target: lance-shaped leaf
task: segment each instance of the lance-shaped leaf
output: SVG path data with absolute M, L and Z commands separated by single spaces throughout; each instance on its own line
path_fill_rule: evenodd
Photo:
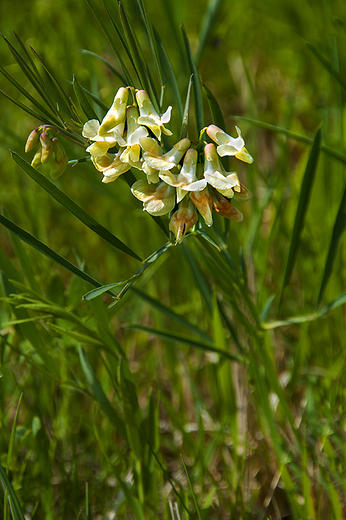
M 204 115 L 203 108 L 202 93 L 197 68 L 195 62 L 193 58 L 191 47 L 183 25 L 182 26 L 182 32 L 185 45 L 186 54 L 187 56 L 190 68 L 190 73 L 193 74 L 194 97 L 195 99 L 195 111 L 197 130 L 197 136 L 200 132 L 204 125 Z
M 82 53 L 96 58 L 103 62 L 121 81 L 124 85 L 128 83 L 128 82 L 124 75 L 120 72 L 107 60 L 103 57 L 91 51 L 85 49 L 81 49 Z
M 180 139 L 186 138 L 188 135 L 188 126 L 189 112 L 190 100 L 191 90 L 193 79 L 193 75 L 191 75 L 190 78 L 186 97 L 184 113 L 183 115 L 181 128 Z
M 51 182 L 40 173 L 17 154 L 12 151 L 12 156 L 16 163 L 38 184 L 63 206 L 94 232 L 113 246 L 136 259 L 141 261 L 141 258 L 120 240 L 100 224 L 74 202 Z
M 330 277 L 336 257 L 341 236 L 345 229 L 346 223 L 346 185 L 345 187 L 343 195 L 333 228 L 332 235 L 327 256 L 325 264 L 324 271 L 320 288 L 317 305 L 321 303 L 324 293 L 326 287 Z
M 297 253 L 300 240 L 300 236 L 303 229 L 306 215 L 312 190 L 317 166 L 322 135 L 321 127 L 317 132 L 313 143 L 311 151 L 305 171 L 300 191 L 300 195 L 296 212 L 292 235 L 290 245 L 280 299 L 281 302 L 284 288 L 289 282 L 293 269 Z
M 205 47 L 206 47 L 207 42 L 217 16 L 222 0 L 209 0 L 208 6 L 205 11 L 203 19 L 199 36 L 199 44 L 198 49 L 196 55 L 196 63 L 198 64 Z

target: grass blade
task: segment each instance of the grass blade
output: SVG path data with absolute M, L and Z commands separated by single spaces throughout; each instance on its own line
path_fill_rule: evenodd
M 339 84 L 346 92 L 346 82 L 340 74 L 333 66 L 311 43 L 307 42 L 306 43 L 307 48 L 311 51 L 321 64 L 329 73 Z
M 128 328 L 144 332 L 158 337 L 166 340 L 170 342 L 176 343 L 185 344 L 193 348 L 196 348 L 206 352 L 211 352 L 216 353 L 229 359 L 229 360 L 238 362 L 244 364 L 245 360 L 240 356 L 231 352 L 227 352 L 212 345 L 208 342 L 193 339 L 178 333 L 173 333 L 172 331 L 161 329 L 156 329 L 149 327 L 140 325 L 132 324 L 127 325 Z
M 81 53 L 89 55 L 98 59 L 104 63 L 121 81 L 125 86 L 128 82 L 124 75 L 115 68 L 109 61 L 95 53 L 91 51 L 85 49 L 81 49 Z
M 4 490 L 7 490 L 9 500 L 10 504 L 13 514 L 13 520 L 26 520 L 16 495 L 12 487 L 10 482 L 7 477 L 5 471 L 0 464 L 0 480 L 2 484 Z
M 184 460 L 183 456 L 181 455 L 182 462 L 184 467 L 185 474 L 186 474 L 190 491 L 190 492 L 192 496 L 196 511 L 197 511 L 198 520 L 202 520 L 202 519 L 200 511 L 198 504 L 193 488 L 189 474 Z
M 324 271 L 320 288 L 317 304 L 318 307 L 322 300 L 326 286 L 332 273 L 333 266 L 336 258 L 339 243 L 343 232 L 344 232 L 346 224 L 346 185 L 336 218 L 333 229 L 332 235 L 328 252 L 325 264 Z
M 202 23 L 199 38 L 199 44 L 198 49 L 196 55 L 196 64 L 198 64 L 205 47 L 218 13 L 222 0 L 209 0 L 208 6 L 205 12 Z
M 285 287 L 289 282 L 294 265 L 298 249 L 301 233 L 304 226 L 305 215 L 306 215 L 314 181 L 318 160 L 322 134 L 321 127 L 317 132 L 313 143 L 311 151 L 305 171 L 301 187 L 299 200 L 291 239 L 290 246 L 283 283 L 280 298 L 280 304 L 282 300 L 282 295 Z
M 317 315 L 316 318 L 320 318 L 321 317 L 330 311 L 337 307 L 342 305 L 346 303 L 346 293 L 344 293 L 334 300 L 329 304 L 323 308 L 321 310 Z
M 183 108 L 179 89 L 176 77 L 174 73 L 173 68 L 166 50 L 164 45 L 158 33 L 154 30 L 155 37 L 157 41 L 158 47 L 158 51 L 163 71 L 165 77 L 163 81 L 169 86 L 172 92 L 174 100 L 177 105 L 178 110 L 180 119 L 184 118 L 183 117 Z
M 141 12 L 144 22 L 151 50 L 160 84 L 162 86 L 164 85 L 161 65 L 159 57 L 156 39 L 155 40 L 153 27 L 149 18 L 144 1 L 145 0 L 137 0 L 137 3 Z
M 121 437 L 126 440 L 127 438 L 126 432 L 126 428 L 122 420 L 115 411 L 104 393 L 102 388 L 99 382 L 96 377 L 95 373 L 89 360 L 87 355 L 84 350 L 80 346 L 79 351 L 79 355 L 82 368 L 87 381 L 90 387 L 92 395 L 99 403 L 102 410 L 108 418 L 113 426 L 114 426 Z
M 186 138 L 188 134 L 188 125 L 189 113 L 190 101 L 191 89 L 193 80 L 193 76 L 191 74 L 190 78 L 186 97 L 184 113 L 183 115 L 181 128 L 180 139 Z
M 12 466 L 11 461 L 12 458 L 15 439 L 16 430 L 17 426 L 19 411 L 21 402 L 23 395 L 23 393 L 21 393 L 19 399 L 14 419 L 12 426 L 9 445 L 7 456 L 7 466 L 6 470 L 7 476 L 9 471 Z
M 197 130 L 197 136 L 199 136 L 200 132 L 204 126 L 204 113 L 203 108 L 202 93 L 197 68 L 195 62 L 193 58 L 191 47 L 183 25 L 181 27 L 187 56 L 189 64 L 190 69 L 190 73 L 193 74 L 194 97 L 195 99 L 195 111 Z
M 85 115 L 88 120 L 94 119 L 98 119 L 97 115 L 94 111 L 89 102 L 85 94 L 85 92 L 80 85 L 74 74 L 73 76 L 73 86 L 76 97 L 79 103 L 81 108 Z
M 58 202 L 69 211 L 89 228 L 102 238 L 118 249 L 132 257 L 142 262 L 142 259 L 120 240 L 100 224 L 74 202 L 51 182 L 16 153 L 12 151 L 12 156 L 16 163 L 38 184 L 46 191 Z

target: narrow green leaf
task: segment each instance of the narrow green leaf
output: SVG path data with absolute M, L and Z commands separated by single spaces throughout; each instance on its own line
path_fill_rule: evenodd
M 296 324 L 300 324 L 316 320 L 318 316 L 318 315 L 314 313 L 312 314 L 299 316 L 295 316 L 291 317 L 281 320 L 277 320 L 269 322 L 262 323 L 262 328 L 265 330 L 270 330 L 281 327 Z
M 132 287 L 131 290 L 137 294 L 141 298 L 148 303 L 154 308 L 158 310 L 158 311 L 185 328 L 189 330 L 195 334 L 201 337 L 204 341 L 208 341 L 211 343 L 213 343 L 212 339 L 204 332 L 194 325 L 186 320 L 184 317 L 174 312 L 171 308 L 166 306 L 160 301 L 148 295 L 138 288 Z
M 190 249 L 183 241 L 182 248 L 191 268 L 198 287 L 207 305 L 210 312 L 212 312 L 212 297 L 210 289 L 208 284 L 198 265 L 195 257 Z
M 10 468 L 13 468 L 12 461 L 14 446 L 14 444 L 18 419 L 19 411 L 22 398 L 23 397 L 23 393 L 21 393 L 19 399 L 17 407 L 15 416 L 13 422 L 11 432 L 10 439 L 7 456 L 7 465 L 6 474 L 8 475 Z
M 7 491 L 11 508 L 13 512 L 13 520 L 25 520 L 25 517 L 16 495 L 9 480 L 8 479 L 4 470 L 0 464 L 0 480 L 2 484 L 3 489 Z
M 193 80 L 193 76 L 191 74 L 188 86 L 185 104 L 184 114 L 183 115 L 181 128 L 180 139 L 186 138 L 188 135 L 188 126 L 189 114 L 190 100 L 192 84 Z
M 44 119 L 44 116 L 50 120 L 55 120 L 54 114 L 52 114 L 40 103 L 19 83 L 9 74 L 7 72 L 4 68 L 0 66 L 0 71 L 3 76 L 22 94 L 40 111 L 42 112 L 42 119 Z M 56 119 L 57 123 L 60 123 L 57 121 Z
M 10 231 L 18 236 L 22 240 L 38 251 L 69 271 L 96 287 L 100 287 L 102 284 L 87 274 L 43 243 L 24 230 L 2 215 L 0 213 L 0 223 Z M 113 296 L 116 296 L 112 293 L 109 293 Z
M 198 49 L 196 55 L 196 64 L 198 64 L 200 60 L 202 54 L 205 48 L 210 34 L 217 16 L 222 0 L 209 0 L 208 6 L 204 13 L 203 19 L 199 36 L 199 44 Z
M 98 119 L 97 115 L 91 106 L 86 96 L 75 75 L 73 75 L 73 86 L 75 94 L 80 105 L 85 115 L 88 120 L 94 119 Z
M 103 22 L 102 18 L 95 8 L 91 0 L 86 0 L 86 1 L 90 8 L 94 16 L 98 22 L 107 39 L 115 54 L 121 66 L 123 72 L 126 79 L 125 83 L 134 86 L 134 83 L 123 61 L 121 54 L 118 50 L 118 46 L 114 42 L 109 33 L 104 23 Z M 124 41 L 123 46 L 125 51 L 128 52 L 128 49 Z M 122 38 L 120 42 L 123 42 Z M 110 15 L 108 16 L 112 19 Z M 112 25 L 116 27 L 115 24 Z M 119 32 L 118 35 L 119 37 Z
M 166 50 L 164 45 L 158 33 L 154 30 L 155 37 L 157 41 L 159 57 L 162 65 L 164 77 L 164 84 L 166 83 L 169 87 L 173 95 L 174 100 L 178 109 L 180 119 L 184 118 L 183 117 L 183 108 L 179 89 L 177 80 L 173 70 L 173 68 Z
M 38 112 L 33 109 L 30 108 L 15 98 L 10 94 L 0 88 L 0 93 L 3 95 L 13 103 L 33 117 L 39 120 L 40 121 L 46 117 L 45 115 Z M 61 124 L 59 121 L 52 117 L 48 120 L 48 122 L 53 124 L 54 125 L 60 126 Z
M 346 223 L 346 185 L 343 194 L 334 225 L 328 252 L 325 264 L 324 271 L 320 288 L 318 299 L 317 306 L 319 306 L 322 300 L 326 286 L 332 273 L 333 266 L 335 261 L 341 236 L 345 229 Z
M 30 82 L 41 97 L 47 104 L 56 115 L 56 108 L 52 102 L 47 94 L 45 86 L 41 77 L 36 75 L 36 73 L 32 71 L 26 62 L 16 50 L 4 36 L 4 39 L 10 50 L 10 51 L 21 69 Z
M 81 49 L 81 53 L 89 55 L 98 59 L 104 63 L 121 81 L 123 85 L 127 85 L 128 82 L 125 76 L 114 67 L 109 61 L 95 53 L 91 51 L 85 49 Z
M 200 132 L 204 127 L 204 113 L 203 108 L 202 93 L 197 68 L 193 58 L 191 47 L 183 25 L 181 25 L 182 31 L 185 48 L 190 68 L 190 73 L 193 74 L 194 97 L 195 101 L 195 111 L 197 131 L 197 135 L 199 136 Z
M 16 153 L 12 151 L 12 156 L 15 161 L 23 170 L 26 173 L 58 202 L 69 211 L 89 228 L 102 238 L 108 242 L 116 248 L 140 261 L 142 259 L 120 240 L 100 224 L 74 202 L 51 182 Z
M 136 274 L 131 277 L 128 279 L 118 282 L 106 285 L 104 285 L 96 289 L 94 289 L 85 294 L 83 297 L 84 300 L 91 300 L 118 286 L 126 284 L 134 280 L 139 277 L 142 273 L 138 274 Z
M 272 306 L 272 304 L 276 296 L 277 295 L 271 295 L 268 299 L 266 303 L 260 316 L 260 321 L 261 323 L 265 322 L 267 318 L 269 313 Z
M 156 329 L 140 325 L 130 324 L 126 327 L 132 329 L 137 330 L 159 337 L 168 341 L 176 343 L 185 344 L 193 348 L 197 348 L 206 352 L 213 352 L 225 357 L 233 361 L 238 362 L 242 364 L 245 362 L 244 358 L 233 353 L 225 351 L 214 346 L 207 342 L 190 338 L 181 334 L 175 333 L 171 331 L 162 329 Z
M 317 315 L 316 317 L 319 318 L 335 308 L 342 305 L 346 303 L 346 293 L 344 293 L 323 308 L 321 310 Z
M 297 210 L 296 211 L 295 220 L 290 245 L 283 283 L 281 291 L 280 302 L 281 302 L 283 291 L 285 287 L 289 282 L 293 269 L 297 253 L 300 240 L 300 236 L 304 226 L 305 216 L 307 211 L 312 190 L 317 166 L 322 135 L 321 127 L 317 132 L 313 143 L 311 151 L 305 171 L 301 187 Z
M 212 120 L 215 125 L 223 129 L 225 129 L 226 128 L 224 118 L 222 112 L 218 103 L 215 97 L 209 88 L 204 84 L 202 84 L 202 87 L 207 97 L 212 117 Z
M 339 84 L 345 91 L 346 89 L 346 82 L 342 76 L 340 74 L 333 66 L 311 43 L 307 42 L 306 43 L 307 48 L 315 55 L 315 56 L 322 65 L 329 73 Z
M 87 381 L 90 387 L 92 395 L 99 403 L 102 410 L 116 429 L 120 436 L 125 440 L 127 440 L 126 429 L 124 423 L 111 405 L 109 401 L 104 393 L 102 388 L 97 378 L 87 355 L 84 350 L 80 346 L 79 351 L 79 355 L 82 368 Z
M 136 0 L 143 18 L 151 50 L 156 69 L 160 84 L 162 86 L 164 85 L 164 81 L 163 81 L 161 65 L 159 57 L 156 39 L 155 40 L 153 27 L 147 12 L 146 7 L 144 0 Z
M 159 105 L 157 95 L 149 72 L 141 48 L 129 22 L 126 12 L 121 2 L 119 2 L 119 6 L 120 18 L 126 38 L 129 49 L 132 56 L 137 76 L 143 89 L 147 91 L 152 102 L 158 107 Z
M 184 467 L 185 473 L 187 477 L 189 487 L 193 500 L 197 514 L 199 520 L 203 520 L 202 519 L 200 511 L 197 500 L 195 495 L 190 477 L 188 472 L 187 469 L 183 456 L 181 455 L 182 462 Z
M 314 140 L 306 136 L 301 135 L 281 127 L 280 127 L 264 122 L 241 116 L 234 115 L 230 116 L 237 121 L 243 121 L 247 122 L 252 125 L 275 133 L 279 133 L 284 135 L 289 138 L 307 144 L 312 144 Z M 326 145 L 321 144 L 320 149 L 325 153 L 333 157 L 341 162 L 346 163 L 346 155 L 343 154 Z

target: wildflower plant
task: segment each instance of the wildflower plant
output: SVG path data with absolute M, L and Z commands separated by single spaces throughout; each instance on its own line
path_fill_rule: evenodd
M 176 72 L 164 44 L 151 21 L 143 0 L 135 0 L 137 11 L 103 1 L 103 16 L 91 0 L 86 0 L 114 52 L 117 66 L 91 51 L 84 51 L 90 58 L 100 60 L 111 74 L 111 89 L 89 89 L 74 76 L 69 84 L 60 80 L 47 62 L 14 34 L 15 44 L 4 40 L 24 79 L 20 82 L 2 67 L 0 73 L 19 96 L 0 88 L 2 94 L 36 120 L 22 151 L 11 151 L 13 159 L 23 172 L 92 233 L 113 248 L 107 260 L 120 257 L 121 268 L 130 270 L 120 282 L 118 271 L 99 270 L 112 278 L 100 282 L 86 265 L 88 254 L 81 258 L 76 243 L 74 263 L 35 236 L 38 226 L 31 233 L 17 225 L 10 211 L 0 215 L 0 224 L 10 231 L 23 277 L 0 250 L 0 278 L 8 324 L 0 333 L 1 363 L 9 351 L 18 354 L 44 381 L 74 389 L 87 400 L 92 398 L 100 407 L 102 422 L 95 419 L 90 445 L 99 444 L 107 462 L 101 473 L 104 483 L 113 469 L 118 493 L 110 516 L 168 519 L 167 495 L 179 504 L 170 506 L 172 518 L 229 518 L 249 518 L 249 509 L 255 509 L 253 519 L 270 515 L 263 504 L 271 501 L 277 485 L 285 496 L 285 504 L 296 518 L 321 518 L 311 497 L 328 497 L 332 518 L 342 518 L 337 493 L 343 479 L 332 481 L 343 460 L 329 440 L 333 426 L 319 430 L 319 443 L 315 447 L 315 419 L 308 433 L 310 414 L 317 401 L 328 402 L 314 383 L 319 370 L 309 374 L 306 365 L 310 352 L 296 353 L 280 375 L 276 365 L 276 348 L 283 354 L 285 340 L 292 348 L 298 332 L 275 341 L 277 329 L 327 318 L 330 311 L 346 303 L 344 294 L 321 308 L 344 224 L 345 194 L 341 202 L 330 241 L 316 308 L 284 317 L 288 307 L 305 300 L 301 295 L 286 302 L 283 296 L 291 279 L 321 151 L 339 162 L 346 162 L 344 154 L 322 144 L 321 128 L 313 139 L 237 115 L 225 123 L 221 109 L 211 90 L 199 79 L 198 62 L 221 2 L 211 0 L 201 28 L 200 46 L 194 54 L 183 26 L 181 37 L 173 36 L 181 68 Z M 263 287 L 272 260 L 252 254 L 258 239 L 260 253 L 280 243 L 281 251 L 285 251 L 289 218 L 275 231 L 286 204 L 285 178 L 270 179 L 260 202 L 258 195 L 264 190 L 257 166 L 260 147 L 248 146 L 248 123 L 310 145 L 284 270 L 273 273 L 270 288 Z M 139 214 L 159 232 L 154 250 L 146 250 L 152 242 L 144 232 L 142 243 L 128 235 L 127 244 L 101 223 L 99 190 L 112 195 L 113 206 L 124 204 L 119 195 L 126 188 L 133 203 L 126 210 L 126 228 L 131 229 Z M 180 311 L 143 290 L 167 254 L 176 260 L 174 267 L 179 273 L 188 269 L 187 298 Z M 77 289 L 62 283 L 59 292 L 54 279 L 48 288 L 37 287 L 38 267 L 30 269 L 20 242 L 24 242 L 73 275 Z M 146 360 L 151 356 L 174 390 L 181 386 L 180 374 L 191 371 L 190 387 L 177 397 L 179 411 L 175 410 L 162 379 L 157 386 L 162 399 L 149 389 L 157 375 L 148 383 Z M 118 315 L 128 302 L 143 302 L 159 314 L 159 323 L 173 323 L 180 331 L 138 323 L 137 310 L 124 325 Z M 83 199 L 74 202 L 69 186 L 77 167 L 92 179 L 93 215 L 86 210 Z M 138 334 L 136 338 L 144 353 L 135 377 L 129 360 L 132 343 L 120 344 L 112 319 L 118 319 L 119 329 Z M 23 442 L 37 442 L 38 451 L 47 447 L 51 438 L 42 425 L 51 424 L 40 410 Z M 170 361 L 157 363 L 155 348 L 143 336 L 161 340 L 160 349 L 172 343 L 178 347 L 170 352 Z M 0 476 L 12 509 L 20 513 L 20 506 L 1 462 Z M 329 456 L 331 471 L 315 478 L 308 455 L 315 461 Z M 71 434 L 69 421 L 60 420 L 53 448 Z M 277 212 L 267 235 L 264 215 L 268 200 Z M 19 403 L 9 444 L 10 448 L 6 464 L 10 471 L 18 418 Z M 56 504 L 54 493 L 47 492 L 44 514 L 49 519 Z M 330 365 L 329 381 L 342 372 L 343 354 L 339 353 L 336 365 Z M 185 366 L 185 357 L 177 355 L 185 344 L 194 354 L 192 367 Z M 253 460 L 264 450 L 266 461 L 253 477 Z M 58 393 L 56 387 L 46 402 L 52 415 Z M 345 391 L 343 385 L 331 397 L 336 408 Z M 171 467 L 174 456 L 186 473 L 182 477 Z M 179 456 L 185 450 L 190 458 L 192 471 Z M 239 252 L 237 234 L 248 231 Z M 249 226 L 244 225 L 243 207 L 249 209 Z M 259 490 L 264 484 L 268 486 L 264 503 Z M 191 402 L 190 418 L 185 414 L 185 400 Z M 253 202 L 241 205 L 252 198 L 245 176 L 256 197 Z M 114 216 L 118 230 L 122 223 L 115 207 Z M 40 459 L 49 461 L 53 458 L 48 449 Z M 328 422 L 333 425 L 332 406 L 328 406 Z M 68 479 L 69 461 L 60 473 Z M 279 164 L 288 163 L 286 147 Z M 138 263 L 135 270 L 124 259 Z M 309 399 L 306 423 L 302 420 Z M 256 483 L 248 486 L 245 474 Z M 301 390 L 308 382 L 310 394 Z M 281 188 L 282 200 L 274 198 Z M 90 405 L 88 421 L 94 413 Z M 340 77 L 333 68 L 333 79 Z

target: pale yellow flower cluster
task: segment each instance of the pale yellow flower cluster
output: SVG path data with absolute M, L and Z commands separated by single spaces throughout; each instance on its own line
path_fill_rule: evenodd
M 135 181 L 131 189 L 133 195 L 143 203 L 143 209 L 154 216 L 162 216 L 170 213 L 178 206 L 170 221 L 170 230 L 175 234 L 177 243 L 182 241 L 187 231 L 198 222 L 198 210 L 208 227 L 213 223 L 212 210 L 215 209 L 222 216 L 239 222 L 243 221 L 243 214 L 233 206 L 229 200 L 248 200 L 252 195 L 240 182 L 236 172 L 226 172 L 222 166 L 219 157 L 232 156 L 251 164 L 253 159 L 246 149 L 240 130 L 236 127 L 238 138 L 233 138 L 214 125 L 210 125 L 205 129 L 207 134 L 214 143 L 203 143 L 204 152 L 199 154 L 187 138 L 182 139 L 174 145 L 172 149 L 164 153 L 161 141 L 162 133 L 169 136 L 173 133 L 164 126 L 170 121 L 171 107 L 163 114 L 159 115 L 153 106 L 146 92 L 142 90 L 136 91 L 131 87 L 122 88 L 118 90 L 111 107 L 101 123 L 97 120 L 90 120 L 83 126 L 83 136 L 91 143 L 87 149 L 94 165 L 103 175 L 102 181 L 106 183 L 111 182 L 133 167 L 144 172 L 146 178 Z

